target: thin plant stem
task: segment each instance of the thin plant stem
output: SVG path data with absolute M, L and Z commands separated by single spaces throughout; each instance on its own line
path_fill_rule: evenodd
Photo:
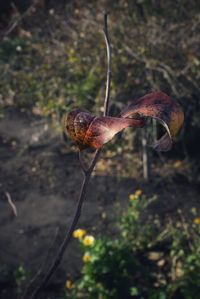
M 109 104 L 110 94 L 111 76 L 111 45 L 109 36 L 108 32 L 108 28 L 107 23 L 108 13 L 105 13 L 104 18 L 104 31 L 103 29 L 106 46 L 107 54 L 107 74 L 106 89 L 106 93 L 104 103 L 104 116 L 106 116 L 108 114 L 109 110 Z
M 81 156 L 81 152 L 79 152 L 79 159 L 80 163 L 83 173 L 83 180 L 79 196 L 72 222 L 63 241 L 62 242 L 48 270 L 45 274 L 40 280 L 39 284 L 33 289 L 34 285 L 33 281 L 29 285 L 22 299 L 36 299 L 39 294 L 44 288 L 58 267 L 61 261 L 65 251 L 71 239 L 74 229 L 75 229 L 81 214 L 82 205 L 84 201 L 89 181 L 92 173 L 96 164 L 101 151 L 101 149 L 96 150 L 93 158 L 88 168 L 86 168 L 82 161 Z M 107 22 L 107 18 L 108 14 L 105 12 L 104 19 L 104 35 L 106 43 L 107 55 L 107 72 L 106 91 L 104 103 L 104 115 L 108 115 L 109 101 L 110 94 L 111 72 L 111 49 L 110 42 L 108 34 Z M 36 275 L 35 280 L 40 277 Z

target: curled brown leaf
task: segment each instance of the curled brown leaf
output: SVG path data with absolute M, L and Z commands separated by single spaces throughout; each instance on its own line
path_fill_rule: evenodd
M 102 147 L 106 143 L 112 139 L 117 133 L 128 127 L 140 127 L 144 125 L 144 121 L 142 120 L 132 119 L 126 118 L 105 116 L 101 117 L 96 117 L 85 111 L 80 109 L 76 109 L 68 114 L 65 124 L 68 133 L 71 139 L 77 144 L 80 149 L 84 149 L 89 147 L 97 149 Z
M 112 139 L 117 133 L 128 127 L 141 127 L 145 125 L 145 118 L 150 117 L 158 120 L 163 125 L 167 132 L 158 140 L 153 145 L 154 149 L 161 151 L 166 151 L 170 149 L 172 144 L 172 140 L 182 126 L 184 118 L 183 110 L 178 102 L 162 92 L 153 92 L 155 93 L 150 93 L 132 103 L 122 111 L 119 117 L 113 117 L 109 116 L 97 117 L 82 109 L 77 109 L 69 113 L 66 119 L 65 124 L 68 133 L 71 138 L 78 146 L 81 150 L 89 147 L 97 149 L 102 147 L 106 143 Z
M 167 132 L 158 140 L 153 144 L 153 148 L 159 151 L 167 151 L 171 149 L 173 139 L 176 135 L 182 126 L 183 125 L 184 117 L 183 109 L 177 101 L 171 97 L 162 92 L 152 92 L 140 98 L 132 103 L 121 112 L 120 116 L 125 118 L 134 117 L 138 115 L 141 117 L 150 117 L 156 119 L 163 125 Z

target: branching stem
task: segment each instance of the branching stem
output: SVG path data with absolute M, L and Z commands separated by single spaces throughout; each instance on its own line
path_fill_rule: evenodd
M 96 150 L 93 158 L 88 168 L 86 168 L 82 160 L 81 152 L 79 152 L 79 159 L 80 163 L 83 173 L 83 180 L 79 196 L 72 222 L 63 241 L 60 246 L 57 253 L 52 262 L 47 272 L 42 277 L 40 271 L 29 285 L 22 299 L 36 299 L 38 295 L 46 285 L 58 267 L 61 261 L 65 251 L 69 243 L 73 233 L 74 229 L 75 229 L 81 214 L 81 209 L 85 198 L 86 192 L 90 178 L 95 166 L 101 151 L 101 149 Z M 107 54 L 107 72 L 106 91 L 104 103 L 104 116 L 108 114 L 109 102 L 110 94 L 111 72 L 111 49 L 110 42 L 108 34 L 107 19 L 108 15 L 109 14 L 105 13 L 104 18 L 104 35 L 106 44 Z M 34 284 L 37 284 L 35 288 Z M 36 281 L 39 280 L 39 283 Z

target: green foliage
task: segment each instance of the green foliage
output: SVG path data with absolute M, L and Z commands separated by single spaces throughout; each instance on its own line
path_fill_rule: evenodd
M 47 116 L 56 112 L 61 113 L 71 110 L 75 106 L 84 106 L 88 109 L 92 109 L 99 91 L 102 80 L 101 75 L 101 68 L 95 67 L 91 67 L 91 63 L 85 63 L 84 58 L 81 57 L 78 49 L 74 48 L 73 43 L 68 45 L 64 48 L 53 49 L 50 39 L 42 41 L 37 35 L 30 40 L 26 38 L 16 37 L 11 39 L 9 38 L 0 44 L 0 67 L 1 73 L 0 92 L 4 105 L 13 105 L 20 107 L 31 108 L 35 112 Z M 92 54 L 91 60 L 94 60 Z
M 98 238 L 88 246 L 85 245 L 84 239 L 79 238 L 84 255 L 83 256 L 84 265 L 82 269 L 82 275 L 80 279 L 74 283 L 72 288 L 66 292 L 66 298 L 109 299 L 124 299 L 133 298 L 140 299 L 144 298 L 153 299 L 176 299 L 180 298 L 187 299 L 197 299 L 200 289 L 200 263 L 199 259 L 200 251 L 200 218 L 193 215 L 193 223 L 187 223 L 181 211 L 178 212 L 178 216 L 177 222 L 173 223 L 168 221 L 163 225 L 157 216 L 152 217 L 148 217 L 150 204 L 157 199 L 154 197 L 149 199 L 145 196 L 141 194 L 141 190 L 137 190 L 134 194 L 130 195 L 130 204 L 126 212 L 121 215 L 119 221 L 119 235 L 112 239 L 104 236 Z

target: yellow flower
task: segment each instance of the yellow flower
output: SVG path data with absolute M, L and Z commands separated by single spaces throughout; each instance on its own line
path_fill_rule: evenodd
M 137 189 L 134 194 L 130 194 L 129 197 L 130 200 L 132 201 L 136 200 L 141 196 L 142 192 L 142 190 L 141 189 Z
M 194 223 L 199 225 L 200 223 L 200 217 L 198 217 L 194 219 Z
M 72 289 L 73 287 L 73 282 L 71 280 L 67 280 L 65 284 L 66 289 Z
M 137 189 L 135 192 L 135 196 L 137 197 L 141 196 L 142 192 L 142 190 L 141 189 Z
M 137 195 L 136 197 L 135 194 L 130 194 L 129 197 L 130 200 L 132 201 L 137 199 Z
M 95 238 L 91 235 L 86 235 L 83 240 L 83 244 L 86 246 L 92 246 L 94 244 Z
M 82 237 L 86 234 L 86 230 L 82 229 L 76 229 L 73 233 L 73 237 L 75 238 L 82 239 Z
M 86 252 L 83 256 L 83 258 L 82 258 L 84 263 L 86 263 L 90 261 L 91 259 L 91 258 L 90 254 Z

